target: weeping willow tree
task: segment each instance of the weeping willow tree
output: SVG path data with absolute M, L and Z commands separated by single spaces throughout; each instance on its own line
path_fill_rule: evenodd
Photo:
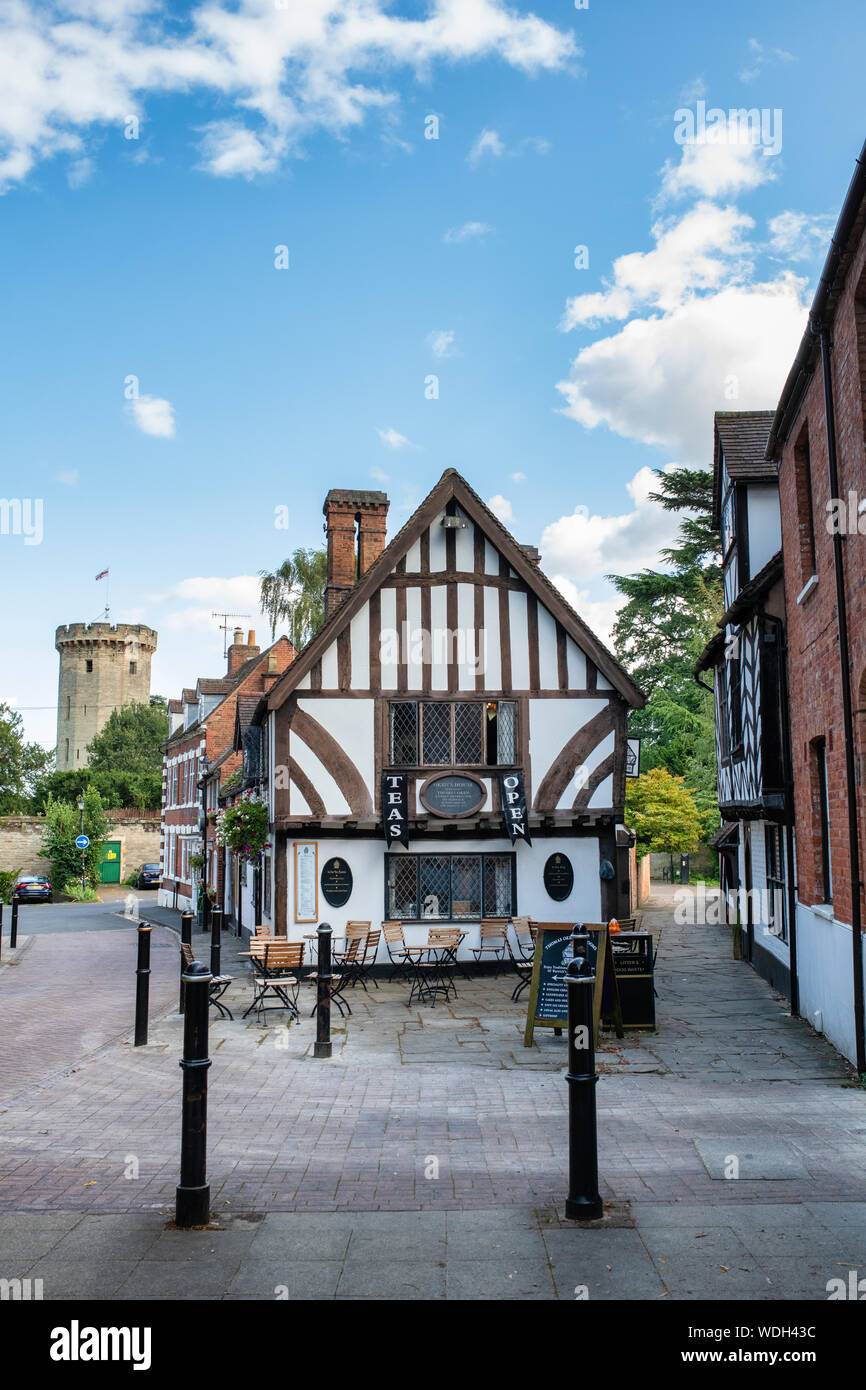
M 296 650 L 300 650 L 323 624 L 325 615 L 324 591 L 327 577 L 327 555 L 325 550 L 304 549 L 299 548 L 274 572 L 260 571 L 260 605 L 270 620 L 272 640 L 275 636 L 277 627 L 281 622 L 287 625 L 289 638 Z

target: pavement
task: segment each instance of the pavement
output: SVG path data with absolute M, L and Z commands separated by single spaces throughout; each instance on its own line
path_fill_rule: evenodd
M 827 1299 L 827 1282 L 866 1268 L 866 1093 L 845 1061 L 745 964 L 732 960 L 729 932 L 717 926 L 674 926 L 671 891 L 659 885 L 643 919 L 657 939 L 658 1032 L 603 1038 L 598 1055 L 599 1169 L 605 1216 L 584 1228 L 563 1219 L 567 1164 L 565 1042 L 542 1030 L 523 1048 L 523 1008 L 510 1002 L 511 978 L 462 981 L 452 1004 L 407 1008 L 408 986 L 396 983 L 350 994 L 352 1017 L 335 1021 L 333 1058 L 313 1058 L 312 986 L 303 986 L 300 1025 L 240 1018 L 252 996 L 247 967 L 229 933 L 224 934 L 222 968 L 237 977 L 226 997 L 235 1020 L 211 1022 L 208 1157 L 212 1227 L 192 1233 L 170 1228 L 178 1169 L 182 1019 L 176 1014 L 177 952 L 162 950 L 148 1046 L 133 1050 L 112 994 L 121 971 L 135 970 L 132 923 L 80 933 L 34 935 L 13 969 L 0 970 L 0 1010 L 18 1007 L 66 941 L 80 975 L 61 997 L 36 999 L 42 1029 L 4 1032 L 5 1071 L 0 1072 L 0 1277 L 41 1278 L 47 1298 L 243 1298 Z M 75 1027 L 101 1029 L 100 1040 L 58 1069 L 57 1053 L 75 1047 Z M 51 1037 L 74 997 L 79 1017 L 58 1045 Z M 174 913 L 141 907 L 167 940 Z M 207 960 L 207 937 L 195 936 L 196 953 Z

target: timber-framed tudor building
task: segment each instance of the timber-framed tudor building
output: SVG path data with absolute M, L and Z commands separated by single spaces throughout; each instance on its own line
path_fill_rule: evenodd
M 280 935 L 301 940 L 321 922 L 400 920 L 409 942 L 425 940 L 430 924 L 455 923 L 465 928 L 464 955 L 478 942 L 480 918 L 524 914 L 540 920 L 598 921 L 629 914 L 628 836 L 623 832 L 627 711 L 644 704 L 643 694 L 539 569 L 537 550 L 519 545 L 459 473 L 449 469 L 404 527 L 385 545 L 388 500 L 382 492 L 331 490 L 324 505 L 328 558 L 325 623 L 249 715 L 243 728 L 239 701 L 235 739 L 244 756 L 243 787 L 256 789 L 270 804 L 271 840 L 258 889 L 240 907 L 245 925 L 261 917 Z M 574 882 L 565 899 L 547 893 L 545 865 L 554 854 L 568 859 Z M 337 882 L 339 907 L 328 905 Z

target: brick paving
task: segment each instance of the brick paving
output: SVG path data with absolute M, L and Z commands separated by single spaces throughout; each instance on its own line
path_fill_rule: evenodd
M 532 1049 L 522 1048 L 522 1009 L 509 1000 L 511 979 L 460 982 L 458 1000 L 447 1006 L 406 1008 L 407 986 L 397 983 L 353 994 L 353 1017 L 335 1021 L 335 1056 L 329 1061 L 313 1060 L 312 988 L 302 988 L 302 1022 L 289 1028 L 239 1020 L 251 987 L 226 935 L 223 965 L 239 974 L 229 996 L 236 1020 L 212 1023 L 209 1086 L 209 1173 L 215 1211 L 443 1210 L 480 1209 L 512 1204 L 551 1208 L 562 1198 L 566 1161 L 565 1041 L 541 1031 Z M 602 1195 L 610 1202 L 866 1200 L 866 1093 L 853 1083 L 848 1065 L 787 1008 L 748 967 L 731 959 L 727 933 L 716 927 L 674 927 L 663 913 L 647 915 L 647 926 L 663 926 L 658 968 L 660 1032 L 602 1042 L 598 1094 Z M 24 1033 L 8 1050 L 0 1127 L 0 1209 L 170 1210 L 178 1173 L 181 1019 L 173 1014 L 152 1026 L 149 1047 L 135 1050 L 113 1040 L 35 1091 L 16 1084 L 15 1054 L 61 1050 L 52 1040 L 62 1000 L 41 1000 L 28 1016 L 26 986 L 43 949 L 61 950 L 61 938 L 36 941 L 11 980 L 0 975 L 0 1003 L 10 991 Z M 116 973 L 103 957 L 98 979 L 84 980 L 87 960 L 77 936 L 62 938 L 83 976 L 71 1025 L 63 1025 L 64 1040 L 87 1025 L 112 1032 L 128 1014 L 99 983 Z M 738 1182 L 721 1182 L 709 1172 L 694 1141 L 721 1140 L 744 1167 Z M 748 1175 L 775 1156 L 747 1156 L 767 1143 L 800 1172 L 795 1178 Z M 99 936 L 114 964 L 133 949 L 132 932 Z M 174 983 L 175 952 L 155 953 Z M 137 1179 L 125 1177 L 130 1154 L 137 1160 Z

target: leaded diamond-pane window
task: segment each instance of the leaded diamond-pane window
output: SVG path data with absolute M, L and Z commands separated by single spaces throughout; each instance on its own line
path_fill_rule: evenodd
M 418 856 L 420 863 L 420 895 L 421 915 L 425 918 L 450 918 L 451 913 L 450 890 L 450 860 L 448 856 L 426 856 Z
M 440 854 L 436 855 L 404 854 L 386 856 L 386 891 L 385 916 L 393 920 L 434 922 L 479 920 L 482 916 L 511 917 L 517 910 L 514 889 L 514 853 L 497 854 Z
M 497 917 L 510 916 L 514 910 L 512 899 L 512 855 L 484 855 L 483 888 L 483 915 L 487 917 Z
M 455 738 L 455 763 L 461 765 L 478 764 L 484 761 L 483 738 L 483 706 L 478 702 L 456 702 L 454 718 Z
M 502 765 L 510 765 L 515 763 L 517 759 L 516 748 L 516 732 L 515 703 L 508 701 L 499 701 L 497 709 L 497 764 Z
M 481 857 L 476 855 L 455 856 L 451 859 L 451 870 L 452 916 L 455 919 L 463 917 L 477 918 L 481 916 Z
M 424 702 L 422 718 L 423 751 L 422 760 L 425 765 L 438 765 L 447 766 L 451 764 L 451 706 L 450 702 Z
M 412 855 L 388 856 L 386 916 L 391 920 L 413 920 L 419 915 L 418 910 L 417 883 L 419 856 Z
M 417 706 L 415 702 L 392 702 L 390 706 L 390 760 L 392 766 L 408 765 L 413 766 L 417 764 L 418 753 Z

